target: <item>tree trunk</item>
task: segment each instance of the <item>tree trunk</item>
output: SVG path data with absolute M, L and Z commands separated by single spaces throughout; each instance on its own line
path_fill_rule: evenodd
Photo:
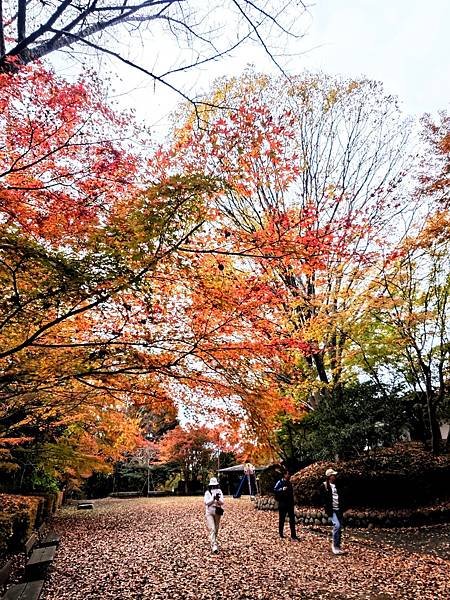
M 431 442 L 431 449 L 434 455 L 440 454 L 441 449 L 441 444 L 442 438 L 438 420 L 436 414 L 436 410 L 433 395 L 431 394 L 427 394 L 427 410 L 430 430 Z

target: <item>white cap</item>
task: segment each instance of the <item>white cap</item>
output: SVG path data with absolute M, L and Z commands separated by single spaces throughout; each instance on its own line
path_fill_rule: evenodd
M 209 482 L 209 486 L 218 486 L 219 484 L 219 483 L 216 477 L 212 477 Z

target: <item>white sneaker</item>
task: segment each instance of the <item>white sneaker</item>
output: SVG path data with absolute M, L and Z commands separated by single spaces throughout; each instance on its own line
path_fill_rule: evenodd
M 333 554 L 338 555 L 344 554 L 345 552 L 339 548 L 336 548 L 333 544 L 332 546 L 332 550 Z
M 218 546 L 216 545 L 215 544 L 212 548 L 212 552 L 216 554 L 217 552 L 218 554 Z

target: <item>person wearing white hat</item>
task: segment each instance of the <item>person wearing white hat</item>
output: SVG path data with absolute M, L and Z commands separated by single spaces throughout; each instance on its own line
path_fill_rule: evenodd
M 331 468 L 328 468 L 325 473 L 326 479 L 321 486 L 322 497 L 325 510 L 333 525 L 332 534 L 332 544 L 331 546 L 333 554 L 343 554 L 344 552 L 341 548 L 342 518 L 343 510 L 344 506 L 342 493 L 336 484 L 337 471 Z
M 220 520 L 223 513 L 224 497 L 216 477 L 212 477 L 206 490 L 204 496 L 205 511 L 206 517 L 206 521 L 209 532 L 209 537 L 212 553 L 218 553 L 218 547 L 217 538 L 220 524 Z

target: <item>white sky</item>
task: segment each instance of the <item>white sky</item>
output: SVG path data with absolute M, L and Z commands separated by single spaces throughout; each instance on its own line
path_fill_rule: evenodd
M 388 92 L 398 95 L 406 112 L 414 113 L 432 112 L 449 107 L 450 95 L 450 0 L 317 0 L 315 7 L 311 8 L 313 20 L 306 43 L 322 46 L 301 57 L 301 64 L 312 69 L 320 68 L 324 71 L 354 75 L 365 74 L 370 78 L 383 81 Z
M 358 77 L 363 75 L 383 82 L 387 93 L 397 95 L 405 112 L 418 115 L 450 108 L 450 0 L 315 0 L 311 0 L 309 17 L 303 17 L 305 36 L 288 50 L 294 55 L 284 61 L 288 71 L 295 74 L 307 69 Z M 121 103 L 136 109 L 138 117 L 151 126 L 157 137 L 167 130 L 167 116 L 181 98 L 160 85 L 155 87 L 148 77 L 127 67 L 102 58 L 105 72 L 118 72 L 121 81 L 114 74 L 113 79 Z M 174 84 L 182 86 L 193 96 L 207 90 L 217 76 L 238 74 L 249 64 L 254 64 L 257 70 L 276 73 L 276 68 L 260 48 L 239 48 L 234 58 L 207 64 L 201 69 L 182 74 L 174 80 Z M 136 58 L 141 64 L 147 60 L 147 68 L 165 69 L 162 65 L 179 64 L 179 49 L 168 47 L 164 40 L 155 35 L 143 44 L 138 40 L 125 50 L 130 58 Z

